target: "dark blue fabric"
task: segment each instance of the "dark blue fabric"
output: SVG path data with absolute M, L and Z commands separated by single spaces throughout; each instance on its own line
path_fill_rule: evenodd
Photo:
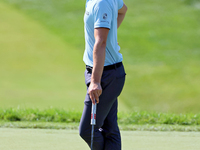
M 102 94 L 99 98 L 99 104 L 97 104 L 96 121 L 96 123 L 94 135 L 94 145 L 93 149 L 96 150 L 121 150 L 121 138 L 120 133 L 117 122 L 117 114 L 118 102 L 117 98 L 120 94 L 123 88 L 125 80 L 125 73 L 123 65 L 118 68 L 113 69 L 111 70 L 107 70 L 103 72 L 101 82 L 102 90 L 103 88 Z M 90 123 L 91 115 L 91 105 L 92 105 L 88 92 L 87 92 L 84 103 L 84 108 L 81 119 L 79 129 L 80 136 L 84 139 L 89 146 L 90 146 L 91 142 L 91 127 Z M 91 78 L 91 72 L 86 69 L 85 74 L 85 81 L 86 85 L 89 85 Z

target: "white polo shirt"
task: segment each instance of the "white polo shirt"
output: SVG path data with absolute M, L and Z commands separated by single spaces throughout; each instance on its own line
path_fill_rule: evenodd
M 86 8 L 84 17 L 85 33 L 85 50 L 84 54 L 83 59 L 86 65 L 93 67 L 93 49 L 95 42 L 94 34 L 94 30 L 95 28 L 99 28 L 101 27 L 110 29 L 107 38 L 106 53 L 104 66 L 111 65 L 122 61 L 123 58 L 121 53 L 119 53 L 119 47 L 117 41 L 117 24 L 118 10 L 122 8 L 123 6 L 123 0 L 87 0 L 86 3 Z

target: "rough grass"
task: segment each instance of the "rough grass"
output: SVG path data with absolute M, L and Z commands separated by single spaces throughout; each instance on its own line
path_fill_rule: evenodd
M 35 128 L 44 129 L 73 129 L 77 130 L 78 128 L 81 115 L 81 112 L 69 111 L 57 109 L 45 109 L 47 110 L 31 109 L 12 108 L 8 109 L 0 109 L 0 128 L 32 128 L 37 129 Z M 189 132 L 193 131 L 198 132 L 200 131 L 200 114 L 182 114 L 160 113 L 136 112 L 130 113 L 118 113 L 118 121 L 120 130 L 144 131 L 174 131 Z
M 8 109 L 0 109 L 0 120 L 3 121 L 17 121 L 46 122 L 50 122 L 71 123 L 79 123 L 81 116 L 81 112 L 77 111 L 67 111 L 59 109 L 48 109 L 44 110 L 34 109 L 29 109 L 12 108 Z M 130 113 L 119 113 L 118 116 L 118 120 L 119 124 L 130 125 L 142 125 L 149 124 L 153 125 L 157 124 L 174 125 L 200 125 L 200 114 L 182 114 L 164 113 L 160 113 L 140 112 L 132 112 Z

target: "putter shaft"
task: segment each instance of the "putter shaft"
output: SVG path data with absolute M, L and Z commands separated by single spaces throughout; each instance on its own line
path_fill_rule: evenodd
M 93 150 L 93 144 L 94 132 L 94 125 L 92 125 L 91 136 L 91 150 Z
M 91 132 L 91 150 L 93 150 L 93 146 L 94 132 L 94 127 L 96 124 L 96 104 L 97 106 L 96 102 L 94 105 L 92 102 L 92 106 L 91 117 L 91 123 L 92 127 Z

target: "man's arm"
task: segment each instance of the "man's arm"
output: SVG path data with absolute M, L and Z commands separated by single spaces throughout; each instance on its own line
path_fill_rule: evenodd
M 95 99 L 99 104 L 99 96 L 101 95 L 102 91 L 101 84 L 100 86 L 101 80 L 101 78 L 103 71 L 105 59 L 105 53 L 107 37 L 109 32 L 109 29 L 105 28 L 97 28 L 93 30 L 95 31 L 94 32 L 95 42 L 93 50 L 93 68 L 92 72 L 91 81 L 89 88 L 89 94 L 93 104 L 94 102 L 95 104 Z
M 127 11 L 127 7 L 124 3 L 122 8 L 118 10 L 118 14 L 117 23 L 118 23 L 117 27 L 118 29 L 124 19 L 125 15 Z

